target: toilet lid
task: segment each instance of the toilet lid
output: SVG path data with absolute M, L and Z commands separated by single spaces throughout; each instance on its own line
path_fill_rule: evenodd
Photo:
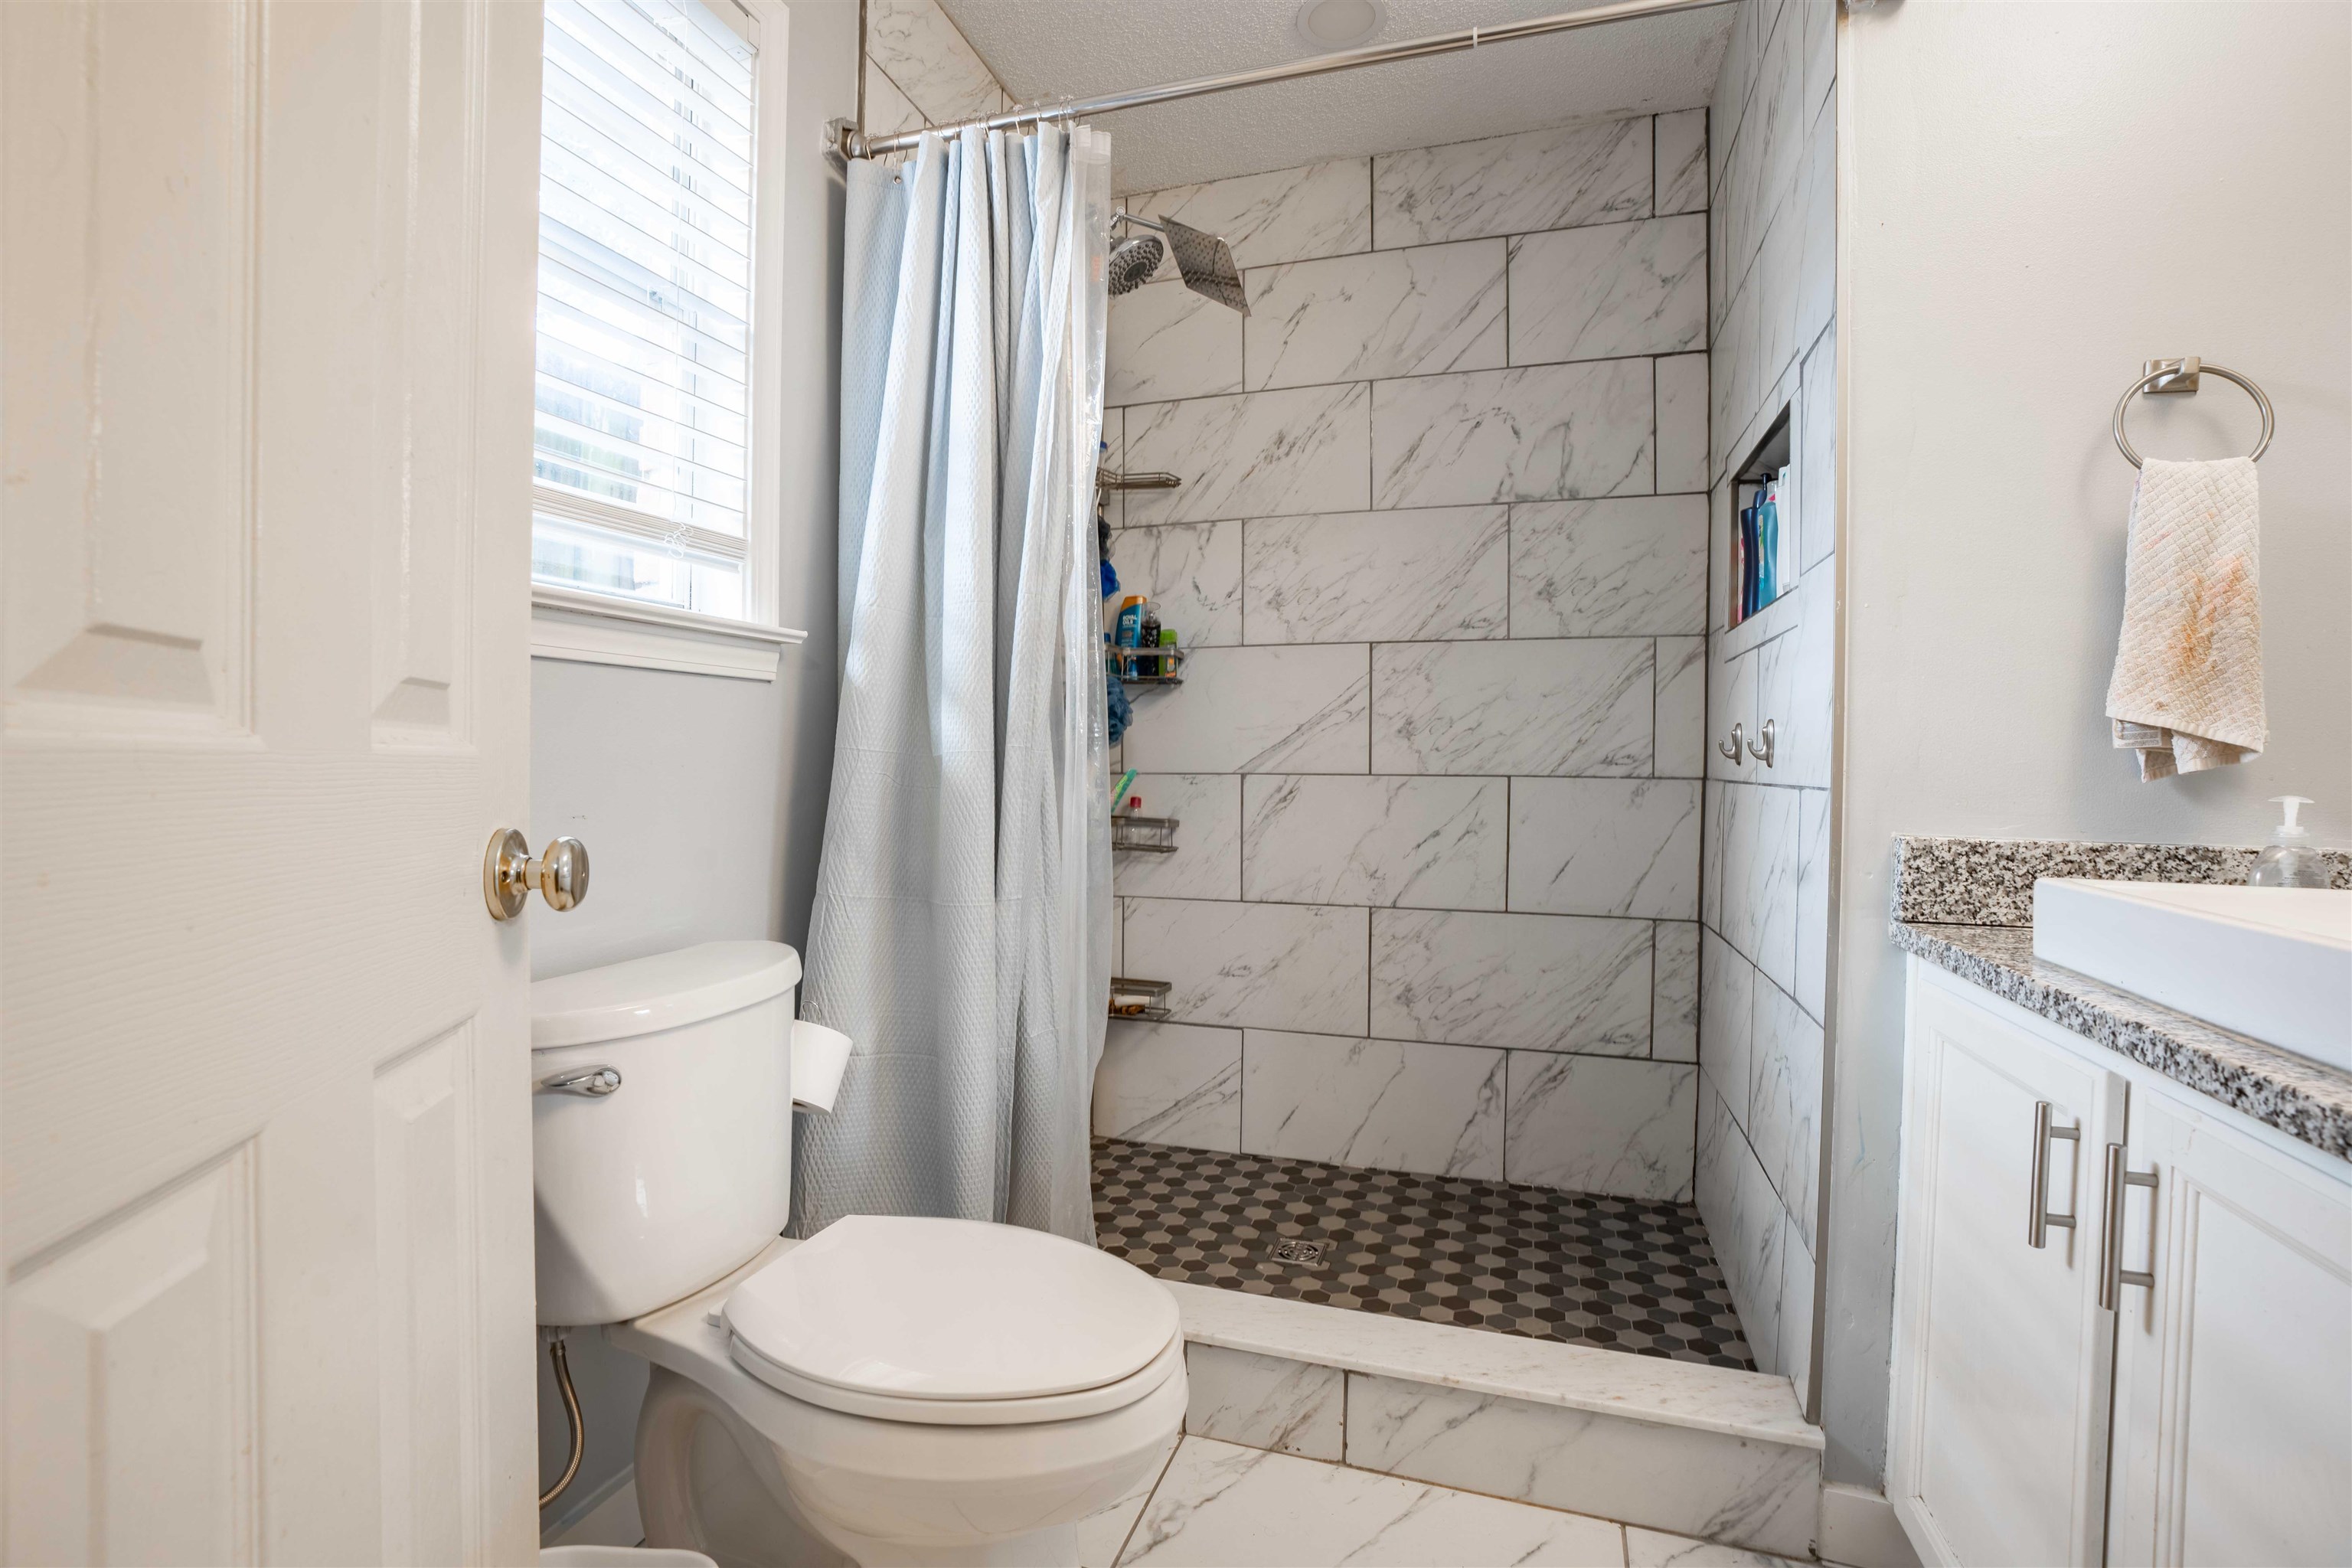
M 782 1256 L 734 1289 L 724 1310 L 728 1329 L 761 1357 L 803 1377 L 840 1388 L 910 1399 L 984 1400 L 1027 1398 L 1098 1387 L 1129 1377 L 1152 1363 L 1179 1334 L 1179 1315 L 1172 1295 L 1134 1266 L 1088 1246 L 1024 1227 L 951 1219 L 850 1215 Z

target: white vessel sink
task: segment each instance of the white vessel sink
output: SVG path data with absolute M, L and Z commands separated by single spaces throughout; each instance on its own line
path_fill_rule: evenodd
M 2033 929 L 2034 955 L 2184 1013 L 2346 1071 L 2352 1071 L 2352 891 L 2046 879 L 2035 885 Z

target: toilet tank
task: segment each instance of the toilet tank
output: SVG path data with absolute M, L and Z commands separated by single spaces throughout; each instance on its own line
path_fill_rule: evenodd
M 791 1157 L 790 1039 L 801 965 L 796 952 L 778 942 L 717 942 L 533 983 L 532 1073 L 538 1318 L 542 1324 L 573 1326 L 625 1321 L 688 1295 L 730 1272 L 778 1237 L 789 1216 Z M 599 1068 L 617 1073 L 618 1086 L 601 1093 L 551 1088 L 551 1080 L 584 1077 L 589 1089 L 604 1087 Z

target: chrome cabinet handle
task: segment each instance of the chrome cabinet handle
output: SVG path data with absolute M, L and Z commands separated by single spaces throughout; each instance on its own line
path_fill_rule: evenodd
M 530 891 L 536 888 L 551 909 L 561 912 L 577 907 L 587 896 L 590 879 L 589 856 L 583 843 L 573 837 L 552 838 L 540 857 L 530 857 L 527 840 L 519 830 L 508 829 L 494 832 L 486 849 L 483 868 L 483 895 L 494 921 L 512 920 L 521 912 Z
M 2036 1100 L 2034 1108 L 2030 1192 L 2029 1245 L 2036 1249 L 2046 1247 L 2048 1227 L 2055 1226 L 2073 1231 L 2078 1224 L 2075 1214 L 2055 1214 L 2048 1210 L 2048 1194 L 2050 1142 L 2054 1139 L 2080 1142 L 2082 1128 L 2053 1126 L 2053 1105 L 2045 1100 Z
M 2127 1169 L 2125 1146 L 2119 1143 L 2108 1143 L 2105 1155 L 2105 1209 L 2101 1256 L 2100 1304 L 2105 1310 L 2116 1310 L 2124 1284 L 2154 1289 L 2158 1221 L 2153 1194 L 2159 1183 L 2156 1170 L 2137 1173 Z M 2123 1268 L 2121 1231 L 2125 1223 L 2126 1188 L 2143 1186 L 2150 1191 L 2147 1269 L 2132 1270 Z
M 1736 765 L 1744 764 L 1746 747 L 1744 738 L 1744 725 L 1735 722 L 1730 731 L 1728 742 L 1718 742 L 1717 752 Z
M 533 1093 L 566 1093 L 598 1098 L 608 1096 L 617 1091 L 623 1085 L 623 1077 L 616 1068 L 607 1065 L 596 1065 L 572 1069 L 540 1080 L 534 1086 Z
M 1774 766 L 1776 722 L 1769 718 L 1760 728 L 1761 747 L 1751 742 L 1747 745 L 1749 754 L 1760 760 L 1767 768 Z

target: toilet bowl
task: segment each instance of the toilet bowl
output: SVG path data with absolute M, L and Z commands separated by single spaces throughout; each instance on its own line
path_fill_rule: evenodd
M 727 1568 L 747 1563 L 1076 1563 L 1076 1523 L 1126 1496 L 1165 1456 L 1180 1432 L 1186 1398 L 1181 1335 L 1172 1297 L 1138 1268 L 1083 1244 L 1019 1227 L 953 1219 L 851 1215 L 803 1243 L 776 1238 L 789 1204 L 790 1026 L 798 958 L 780 943 L 713 943 L 533 986 L 541 1318 L 552 1324 L 592 1325 L 655 1365 L 638 1420 L 636 1488 L 648 1544 L 704 1552 Z

